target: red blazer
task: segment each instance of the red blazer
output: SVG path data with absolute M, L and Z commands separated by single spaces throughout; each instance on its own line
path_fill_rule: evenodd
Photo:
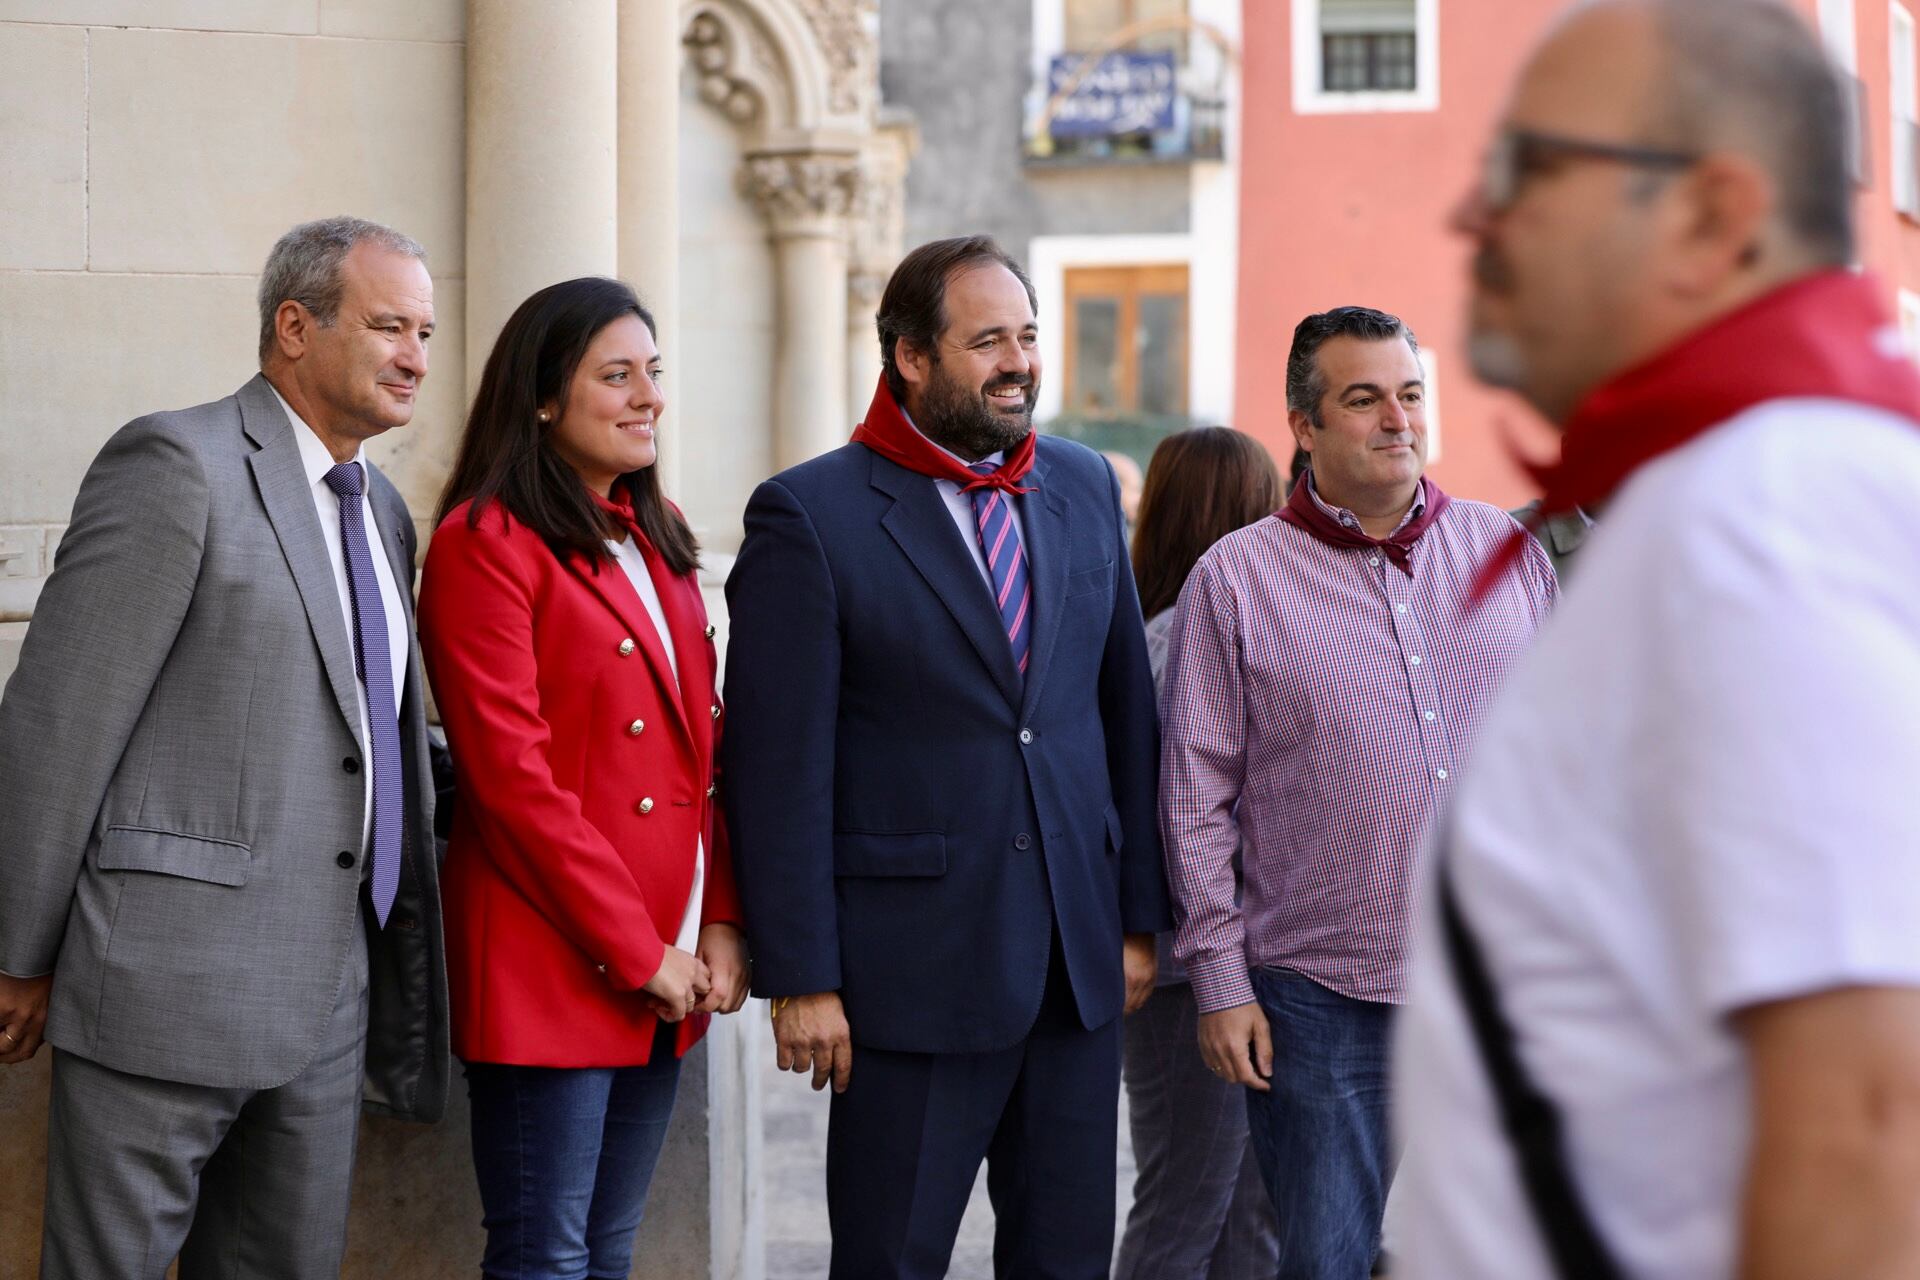
M 604 563 L 597 573 L 578 555 L 560 561 L 541 539 L 493 504 L 473 529 L 464 503 L 434 533 L 423 573 L 418 615 L 423 655 L 455 764 L 460 796 L 442 879 L 454 1051 L 465 1060 L 556 1067 L 617 1066 L 647 1062 L 657 1022 L 639 988 L 654 975 L 677 932 L 691 890 L 695 844 L 703 840 L 707 861 L 701 923 L 741 921 L 723 823 L 717 817 L 714 762 L 721 725 L 713 636 L 694 577 L 672 575 L 651 546 L 642 547 L 679 660 L 678 686 L 648 614 L 620 566 Z M 682 1054 L 704 1033 L 708 1018 L 702 1014 L 681 1024 L 676 1051 Z

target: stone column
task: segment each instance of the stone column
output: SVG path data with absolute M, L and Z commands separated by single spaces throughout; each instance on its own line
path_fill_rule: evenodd
M 749 155 L 742 177 L 743 187 L 768 219 L 777 259 L 779 305 L 773 402 L 775 468 L 785 468 L 844 444 L 851 432 L 847 389 L 848 269 L 847 217 L 858 189 L 860 171 L 856 153 L 815 151 Z
M 618 22 L 616 0 L 468 0 L 467 85 L 467 310 L 468 392 L 476 388 L 489 351 L 507 316 L 534 290 L 577 275 L 617 273 Z
M 874 393 L 882 369 L 876 325 L 877 311 L 889 274 L 867 265 L 856 265 L 848 276 L 846 352 L 848 408 L 855 421 L 862 417 Z
M 680 492 L 680 461 L 686 451 L 679 435 L 698 419 L 686 397 L 687 381 L 671 378 L 683 347 L 679 319 L 679 204 L 677 188 L 680 102 L 679 79 L 683 57 L 680 5 L 674 0 L 618 0 L 618 205 L 617 247 L 619 276 L 633 285 L 655 318 L 668 378 L 668 408 L 656 463 L 664 489 L 672 496 Z

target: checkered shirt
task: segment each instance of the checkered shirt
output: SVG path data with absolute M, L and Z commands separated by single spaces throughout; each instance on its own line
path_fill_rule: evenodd
M 1160 701 L 1163 734 L 1161 819 L 1178 929 L 1174 953 L 1188 968 L 1202 1013 L 1252 1002 L 1249 967 L 1285 966 L 1352 998 L 1396 1003 L 1401 997 L 1412 863 L 1435 811 L 1452 793 L 1478 710 L 1550 609 L 1557 588 L 1546 553 L 1530 538 L 1524 560 L 1470 616 L 1463 605 L 1475 573 L 1515 528 L 1504 510 L 1455 499 L 1419 539 L 1404 573 L 1375 549 L 1331 546 L 1273 516 L 1227 537 L 1202 556 L 1180 595 Z M 1244 884 L 1236 904 L 1235 847 L 1242 848 Z M 1357 529 L 1353 513 L 1329 507 L 1334 517 Z

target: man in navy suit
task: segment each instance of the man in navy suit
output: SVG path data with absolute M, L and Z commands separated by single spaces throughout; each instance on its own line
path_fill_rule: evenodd
M 1112 1244 L 1121 1018 L 1151 992 L 1154 932 L 1171 926 L 1156 823 L 1157 729 L 1153 689 L 1113 471 L 1082 445 L 1034 435 L 1031 420 L 1040 374 L 1033 289 L 1017 264 L 985 236 L 932 242 L 910 253 L 889 280 L 878 318 L 885 376 L 852 443 L 763 482 L 747 506 L 745 542 L 727 587 L 731 619 L 723 789 L 755 966 L 754 993 L 772 998 L 779 1065 L 834 1085 L 826 1169 L 835 1278 L 942 1277 L 982 1158 L 996 1215 L 995 1270 L 1000 1277 L 1106 1277 Z

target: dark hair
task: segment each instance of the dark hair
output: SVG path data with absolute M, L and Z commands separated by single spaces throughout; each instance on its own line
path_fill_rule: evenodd
M 1025 289 L 1030 305 L 1037 311 L 1037 295 L 1024 270 L 990 236 L 976 235 L 932 241 L 911 251 L 894 270 L 886 286 L 876 316 L 883 370 L 894 399 L 904 403 L 907 387 L 896 365 L 896 342 L 903 341 L 937 356 L 936 340 L 946 327 L 945 293 L 949 280 L 960 271 L 987 265 L 1000 265 L 1012 273 Z
M 565 401 L 573 376 L 595 336 L 623 315 L 636 315 L 657 338 L 655 322 L 628 285 L 608 278 L 584 277 L 549 286 L 528 297 L 507 320 L 490 353 L 436 517 L 436 524 L 463 501 L 473 500 L 467 516 L 469 527 L 476 526 L 487 504 L 496 500 L 515 520 L 537 533 L 561 559 L 578 552 L 595 572 L 612 558 L 604 543 L 615 530 L 576 471 L 552 448 L 549 430 L 537 417 L 543 404 Z M 673 573 L 686 574 L 698 566 L 698 545 L 685 521 L 663 496 L 655 466 L 621 477 L 641 529 Z
M 1371 341 L 1381 341 L 1402 336 L 1417 358 L 1419 349 L 1415 336 L 1399 317 L 1371 308 L 1344 305 L 1322 313 L 1309 314 L 1296 327 L 1288 360 L 1286 389 L 1288 410 L 1304 413 L 1314 426 L 1321 426 L 1320 405 L 1327 388 L 1316 358 L 1319 349 L 1332 338 L 1345 336 Z
M 1821 43 L 1801 16 L 1780 4 L 1738 0 L 1663 0 L 1654 10 L 1666 46 L 1667 72 L 1653 96 L 1652 143 L 1698 153 L 1728 146 L 1747 153 L 1767 170 L 1777 186 L 1780 219 L 1794 240 L 1824 265 L 1843 266 L 1854 259 L 1853 190 L 1849 157 L 1856 141 L 1849 102 L 1851 84 L 1844 84 Z
M 1230 427 L 1204 427 L 1181 431 L 1162 440 L 1150 457 L 1131 554 L 1143 615 L 1149 618 L 1172 606 L 1193 566 L 1204 552 L 1223 537 L 1276 511 L 1286 494 L 1272 457 L 1258 441 Z

